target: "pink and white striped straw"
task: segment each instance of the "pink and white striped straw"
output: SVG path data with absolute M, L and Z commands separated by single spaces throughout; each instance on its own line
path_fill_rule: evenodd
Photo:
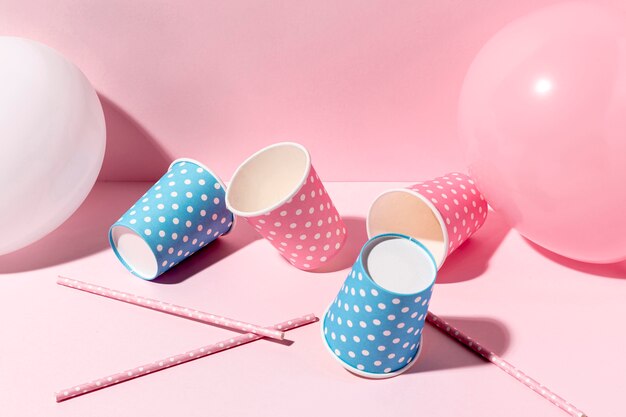
M 59 391 L 55 393 L 56 401 L 61 402 L 91 392 L 120 383 L 187 362 L 261 339 L 262 336 L 252 333 L 247 333 L 220 342 L 205 346 L 140 366 L 133 368 L 85 383 L 73 386 Z M 315 315 L 311 314 L 277 324 L 271 327 L 274 329 L 287 331 L 304 325 L 312 323 L 318 320 Z
M 154 310 L 168 313 L 173 315 L 206 323 L 255 334 L 279 340 L 284 340 L 284 332 L 275 329 L 267 328 L 217 315 L 169 303 L 111 289 L 96 285 L 87 283 L 61 276 L 58 275 L 57 284 L 113 299 Z
M 435 327 L 443 333 L 449 336 L 473 351 L 528 387 L 535 392 L 570 415 L 576 417 L 586 417 L 585 413 L 546 387 L 524 373 L 520 370 L 465 334 L 460 330 L 431 312 L 427 312 L 426 321 Z

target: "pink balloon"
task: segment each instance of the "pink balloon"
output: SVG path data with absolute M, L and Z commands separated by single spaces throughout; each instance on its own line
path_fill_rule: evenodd
M 588 262 L 607 263 L 626 259 L 626 19 L 621 11 L 586 3 L 564 3 L 544 9 L 511 23 L 492 38 L 477 55 L 465 79 L 459 105 L 460 135 L 467 145 L 470 172 L 492 207 L 525 237 L 550 250 L 567 257 Z

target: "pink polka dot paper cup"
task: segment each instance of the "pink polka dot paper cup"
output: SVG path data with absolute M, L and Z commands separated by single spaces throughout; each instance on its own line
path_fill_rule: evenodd
M 433 255 L 439 268 L 448 256 L 452 253 L 483 225 L 487 216 L 488 206 L 484 197 L 477 188 L 471 178 L 464 174 L 455 172 L 427 181 L 419 182 L 407 188 L 393 189 L 386 191 L 376 198 L 370 208 L 367 220 L 367 229 L 369 237 L 384 233 L 401 233 L 412 237 L 423 243 Z
M 236 215 L 244 218 L 286 258 L 295 267 L 305 270 L 312 270 L 321 266 L 339 252 L 343 245 L 346 237 L 346 228 L 333 203 L 312 165 L 309 152 L 300 144 L 288 142 L 274 144 L 259 151 L 242 163 L 233 176 L 226 194 L 226 206 Z

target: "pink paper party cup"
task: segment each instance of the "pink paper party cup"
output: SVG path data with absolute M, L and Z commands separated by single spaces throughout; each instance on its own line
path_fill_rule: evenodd
M 290 263 L 300 269 L 311 270 L 319 267 L 335 255 L 342 247 L 346 237 L 346 229 L 343 222 L 312 165 L 309 153 L 301 144 L 285 142 L 272 145 L 257 152 L 240 165 L 233 176 L 225 198 L 228 209 L 247 220 L 262 236 L 271 242 Z
M 439 268 L 448 256 L 452 253 L 483 225 L 487 216 L 488 206 L 484 197 L 479 191 L 471 178 L 464 174 L 454 172 L 428 181 L 419 182 L 409 187 L 389 190 L 378 196 L 371 206 L 367 220 L 367 229 L 369 237 L 385 233 L 398 233 L 408 235 L 422 242 L 433 255 Z

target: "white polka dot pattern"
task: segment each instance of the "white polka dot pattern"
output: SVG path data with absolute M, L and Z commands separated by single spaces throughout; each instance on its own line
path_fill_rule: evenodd
M 346 237 L 346 228 L 321 181 L 312 166 L 305 182 L 295 195 L 284 204 L 270 212 L 259 216 L 246 218 L 260 234 L 272 243 L 290 263 L 300 269 L 307 270 L 318 268 L 339 252 L 343 245 Z
M 322 319 L 323 339 L 330 351 L 345 364 L 348 369 L 381 376 L 394 374 L 409 365 L 414 359 L 420 347 L 422 332 L 434 283 L 421 292 L 413 294 L 400 294 L 389 292 L 375 284 L 363 265 L 362 255 L 357 260 L 335 299 L 331 304 Z
M 251 333 L 247 333 L 216 343 L 175 355 L 156 361 L 89 382 L 73 386 L 59 391 L 55 393 L 56 402 L 61 402 L 91 392 L 168 368 L 235 347 L 242 345 L 261 339 L 262 336 Z M 317 321 L 316 315 L 310 314 L 305 316 L 292 319 L 272 326 L 273 329 L 287 331 Z
M 214 240 L 228 232 L 232 226 L 235 217 L 225 206 L 225 190 L 219 178 L 199 164 L 187 159 L 183 159 L 173 162 L 167 173 L 144 194 L 109 230 L 109 240 L 118 259 L 134 274 L 144 279 L 152 279 L 165 272 Z M 143 239 L 150 247 L 157 261 L 158 270 L 155 276 L 143 276 L 124 260 L 115 246 L 112 235 L 113 227 L 123 226 L 133 231 Z
M 233 329 L 238 331 L 249 332 L 280 340 L 284 339 L 284 332 L 278 330 L 265 328 L 252 324 L 232 319 L 222 316 L 204 312 L 194 309 L 128 293 L 63 277 L 58 277 L 57 284 L 120 301 L 150 309 L 167 313 L 180 317 Z
M 488 206 L 484 197 L 477 188 L 473 180 L 467 175 L 455 172 L 427 181 L 416 183 L 408 188 L 428 201 L 438 210 L 447 232 L 448 238 L 448 246 L 445 258 L 452 253 L 483 225 L 487 216 Z
M 574 417 L 586 417 L 585 413 L 549 389 L 491 351 L 448 322 L 432 313 L 428 312 L 426 319 L 428 323 L 443 333 L 449 336 L 484 358 L 541 396 L 567 413 Z

